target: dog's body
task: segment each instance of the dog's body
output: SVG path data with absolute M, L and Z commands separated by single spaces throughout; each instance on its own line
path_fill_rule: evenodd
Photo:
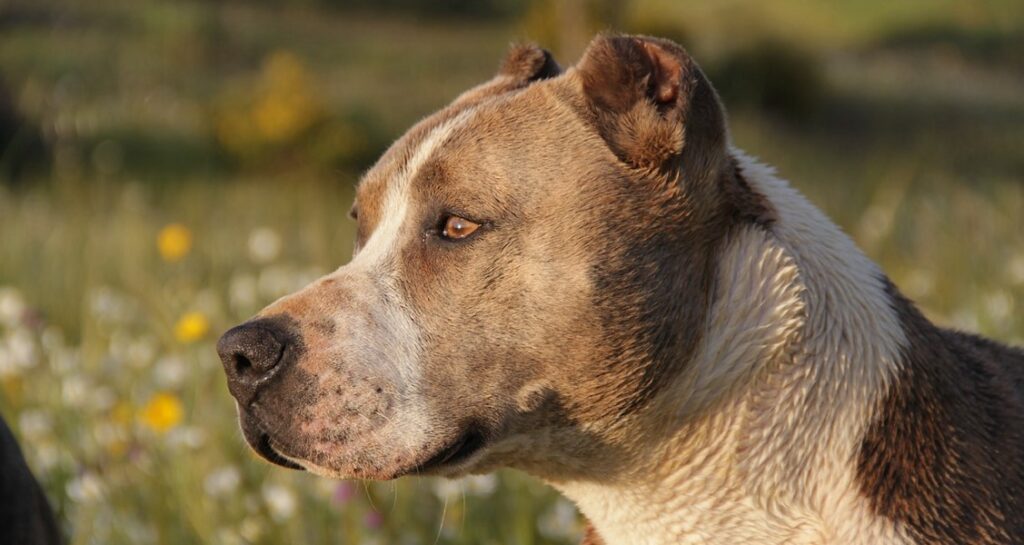
M 939 329 L 922 317 L 837 227 L 769 170 L 729 147 L 724 115 L 711 85 L 683 50 L 664 40 L 610 36 L 597 38 L 578 65 L 563 74 L 547 53 L 535 48 L 515 48 L 497 77 L 411 129 L 366 175 L 357 194 L 358 246 L 352 262 L 224 335 L 219 346 L 246 437 L 256 450 L 275 463 L 335 477 L 388 479 L 411 473 L 451 476 L 509 466 L 538 475 L 574 500 L 592 523 L 584 543 L 615 545 L 689 543 L 894 544 L 1014 543 L 1024 541 L 1024 353 L 985 340 Z

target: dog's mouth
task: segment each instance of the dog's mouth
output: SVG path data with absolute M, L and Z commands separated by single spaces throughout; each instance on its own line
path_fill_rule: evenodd
M 243 423 L 242 428 L 244 437 L 254 451 L 261 457 L 269 462 L 286 468 L 304 471 L 303 467 L 285 457 L 273 447 L 273 442 L 269 434 L 258 427 L 252 420 L 252 418 L 243 418 Z
M 407 475 L 444 475 L 456 472 L 467 462 L 484 449 L 488 442 L 487 435 L 482 427 L 474 423 L 467 426 L 451 441 L 430 456 L 423 462 L 408 466 L 403 469 L 392 466 L 391 472 L 385 469 L 378 474 L 368 474 L 364 471 L 356 477 L 388 480 Z M 252 415 L 243 413 L 241 420 L 243 434 L 247 443 L 258 456 L 271 463 L 285 468 L 303 471 L 310 470 L 319 473 L 316 467 L 311 468 L 303 461 L 293 456 L 274 439 Z M 340 474 L 346 473 L 337 468 Z M 330 468 L 320 468 L 326 470 Z
M 283 456 L 274 448 L 271 440 L 269 434 L 265 433 L 261 433 L 253 447 L 257 453 L 271 463 L 287 468 L 303 471 L 306 470 L 298 464 L 287 459 Z
M 413 468 L 411 472 L 417 474 L 433 473 L 448 467 L 454 467 L 466 461 L 482 449 L 486 443 L 485 436 L 478 426 L 471 425 L 451 443 L 436 453 L 426 461 Z

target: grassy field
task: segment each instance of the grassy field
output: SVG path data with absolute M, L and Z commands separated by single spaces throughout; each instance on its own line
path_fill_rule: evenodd
M 512 18 L 461 20 L 323 9 L 310 2 L 286 9 L 264 4 L 100 0 L 89 2 L 15 1 L 0 7 L 0 75 L 13 103 L 47 148 L 42 173 L 0 182 L 0 412 L 15 431 L 75 544 L 218 543 L 573 544 L 580 531 L 574 508 L 540 483 L 512 472 L 454 482 L 425 479 L 376 484 L 330 482 L 260 464 L 244 447 L 213 344 L 218 334 L 281 295 L 344 263 L 351 252 L 352 225 L 346 217 L 359 171 L 409 124 L 491 74 L 510 40 L 533 36 L 569 56 L 584 45 L 562 35 L 549 5 L 538 3 Z M 590 14 L 583 35 L 607 25 L 682 38 L 722 86 L 737 145 L 769 162 L 827 212 L 938 322 L 1024 343 L 1024 16 L 1018 2 L 754 2 L 690 3 L 643 0 L 611 15 Z M 0 166 L 17 158 L 0 149 Z

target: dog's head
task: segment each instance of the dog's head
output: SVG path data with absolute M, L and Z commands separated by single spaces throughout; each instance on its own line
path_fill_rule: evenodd
M 674 43 L 645 37 L 601 36 L 593 42 L 578 65 L 563 73 L 547 52 L 531 47 L 513 48 L 495 79 L 463 94 L 448 107 L 420 122 L 391 147 L 361 181 L 351 214 L 358 223 L 356 250 L 351 262 L 300 291 L 271 304 L 254 319 L 227 332 L 218 344 L 247 441 L 269 461 L 337 477 L 385 479 L 412 473 L 452 475 L 510 465 L 538 472 L 589 471 L 598 452 L 627 447 L 617 439 L 687 364 L 700 340 L 712 290 L 716 251 L 735 224 L 759 219 L 761 204 L 749 198 L 729 156 L 724 116 L 713 88 L 689 56 Z

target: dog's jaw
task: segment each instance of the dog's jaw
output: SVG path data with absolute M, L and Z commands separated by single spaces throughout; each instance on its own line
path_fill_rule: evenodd
M 906 340 L 887 297 L 880 272 L 831 222 L 768 170 L 735 151 L 750 185 L 768 198 L 780 216 L 770 232 L 753 227 L 736 234 L 722 257 L 716 296 L 701 351 L 676 384 L 657 399 L 647 420 L 629 425 L 640 435 L 622 439 L 651 446 L 636 454 L 625 473 L 605 479 L 571 480 L 549 479 L 556 488 L 575 500 L 607 543 L 619 545 L 698 543 L 842 543 L 847 544 L 910 543 L 902 528 L 874 515 L 857 488 L 854 463 L 860 440 L 899 365 L 899 352 Z M 667 422 L 679 423 L 667 437 L 656 437 L 653 431 Z

